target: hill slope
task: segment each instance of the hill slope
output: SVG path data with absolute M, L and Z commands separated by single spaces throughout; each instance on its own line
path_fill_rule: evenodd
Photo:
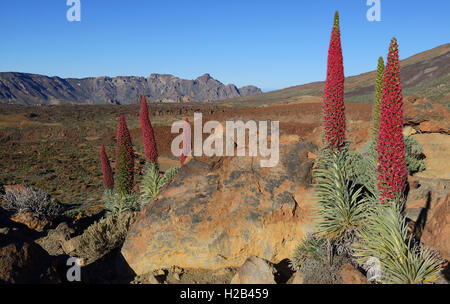
M 414 94 L 418 94 L 439 102 L 446 104 L 450 104 L 450 44 L 446 44 L 436 48 L 420 53 L 401 61 L 401 78 L 404 91 L 404 95 Z M 324 82 L 316 82 L 302 85 L 301 85 L 257 95 L 223 101 L 224 103 L 237 104 L 243 104 L 251 106 L 279 103 L 320 102 L 322 101 Z M 345 101 L 352 103 L 373 103 L 374 97 L 374 88 L 376 71 L 372 71 L 360 75 L 347 77 L 345 81 Z M 376 63 L 376 57 L 373 62 Z
M 212 78 L 209 74 L 205 74 L 194 80 L 185 80 L 171 75 L 153 74 L 147 78 L 130 76 L 124 77 L 103 77 L 76 79 L 72 78 L 66 79 L 55 77 L 49 77 L 41 75 L 12 72 L 2 72 L 0 76 L 0 103 L 33 105 L 31 104 L 102 104 L 118 102 L 122 104 L 136 103 L 138 95 L 145 94 L 151 101 L 160 102 L 216 101 L 222 99 L 246 96 L 261 93 L 259 88 L 252 86 L 238 88 L 232 84 L 226 85 Z

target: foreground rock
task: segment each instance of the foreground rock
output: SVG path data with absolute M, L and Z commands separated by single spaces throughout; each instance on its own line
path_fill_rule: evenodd
M 62 283 L 61 276 L 57 270 L 57 261 L 52 259 L 41 247 L 34 243 L 17 239 L 0 234 L 0 283 L 19 283 L 23 284 L 30 283 Z
M 246 260 L 233 279 L 232 278 L 231 284 L 276 284 L 275 275 L 277 272 L 272 263 L 263 259 L 253 256 Z
M 415 95 L 412 95 L 405 98 L 404 124 L 412 126 L 418 131 L 424 133 L 443 133 L 450 134 L 450 122 L 447 117 L 450 117 L 450 111 L 441 104 L 432 101 L 423 97 Z
M 439 201 L 431 210 L 427 216 L 427 220 L 425 226 L 425 228 L 423 232 L 421 241 L 434 249 L 439 251 L 440 255 L 447 260 L 450 260 L 450 241 L 449 243 L 450 235 L 450 198 L 448 194 L 447 196 Z
M 248 257 L 254 255 L 276 263 L 290 256 L 296 245 L 311 227 L 310 208 L 314 200 L 312 191 L 309 186 L 311 179 L 311 170 L 314 160 L 308 158 L 308 152 L 314 152 L 318 147 L 307 141 L 301 141 L 298 136 L 282 134 L 280 138 L 280 159 L 278 165 L 272 168 L 260 168 L 260 157 L 247 157 L 193 158 L 181 168 L 175 180 L 143 210 L 132 227 L 122 248 L 123 255 L 130 266 L 138 275 L 148 273 L 156 269 L 166 269 L 174 265 L 189 268 L 215 269 L 241 266 Z
M 48 231 L 47 236 L 41 238 L 35 241 L 51 255 L 55 256 L 65 254 L 70 254 L 72 250 L 68 250 L 68 242 L 71 238 L 71 235 L 74 234 L 75 230 L 71 228 L 65 223 L 61 223 L 54 229 Z
M 366 277 L 357 269 L 349 263 L 347 263 L 342 267 L 341 272 L 342 283 L 345 284 L 369 284 Z
M 422 172 L 416 174 L 417 177 L 421 177 L 439 179 L 450 180 L 450 163 L 448 160 L 448 154 L 450 150 L 450 136 L 445 134 L 415 134 L 412 138 L 416 139 L 423 148 L 423 152 L 427 158 L 424 159 L 426 170 Z
M 48 228 L 52 223 L 49 221 L 45 219 L 41 219 L 31 212 L 18 212 L 18 213 L 12 216 L 11 219 L 14 222 L 25 225 L 26 226 L 30 229 L 38 232 L 42 232 Z

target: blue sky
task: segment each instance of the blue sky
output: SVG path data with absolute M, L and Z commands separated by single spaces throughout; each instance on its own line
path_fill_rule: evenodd
M 401 58 L 405 58 L 422 51 L 450 42 L 450 0 L 381 0 L 381 22 L 370 22 L 365 18 L 368 7 L 365 0 L 281 0 L 275 1 L 255 0 L 166 0 L 131 0 L 127 1 L 109 0 L 81 0 L 81 22 L 68 22 L 66 18 L 68 7 L 65 0 L 0 0 L 0 71 L 18 71 L 65 77 L 111 76 L 124 75 L 148 76 L 152 73 L 169 73 L 183 78 L 194 79 L 207 72 L 224 83 L 233 83 L 239 86 L 254 84 L 266 91 L 325 79 L 327 51 L 334 11 L 340 11 L 345 74 L 349 76 L 375 69 L 379 55 L 386 56 L 390 39 L 394 36 L 398 38 Z

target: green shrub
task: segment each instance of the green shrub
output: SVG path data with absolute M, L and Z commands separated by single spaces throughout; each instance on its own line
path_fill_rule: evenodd
M 361 265 L 369 265 L 374 259 L 378 264 L 380 277 L 376 280 L 381 283 L 404 284 L 415 284 L 430 283 L 438 279 L 442 268 L 442 262 L 435 253 L 430 251 L 415 244 L 412 237 L 408 235 L 408 230 L 406 221 L 401 212 L 401 203 L 394 202 L 383 205 L 377 201 L 376 207 L 370 212 L 366 225 L 360 230 L 359 241 L 353 247 L 355 256 Z
M 307 258 L 312 259 L 319 262 L 323 260 L 326 256 L 326 241 L 316 236 L 309 234 L 304 238 L 295 250 L 293 255 L 291 259 L 291 268 L 298 270 Z
M 365 189 L 375 195 L 377 188 L 376 176 L 377 164 L 377 155 L 376 148 L 371 140 L 358 152 L 348 152 L 345 166 L 351 180 L 357 184 L 365 187 Z M 405 136 L 405 152 L 406 166 L 409 174 L 413 174 L 425 170 L 425 165 L 424 160 L 423 149 L 415 139 L 409 136 Z
M 116 214 L 120 214 L 127 211 L 137 211 L 140 209 L 139 206 L 138 197 L 136 193 L 132 192 L 125 194 L 120 193 L 115 190 L 109 190 L 109 189 L 104 192 L 105 205 L 104 208 L 109 213 Z
M 85 258 L 91 261 L 96 260 L 108 253 L 112 250 L 121 246 L 125 240 L 125 239 L 130 227 L 134 221 L 137 213 L 131 212 L 125 212 L 121 214 L 114 214 L 102 219 L 88 227 L 83 234 L 74 238 L 75 253 L 80 257 Z
M 328 149 L 322 152 L 322 165 L 325 168 L 317 168 L 314 172 L 314 176 L 317 182 L 316 186 L 316 193 L 319 199 L 317 210 L 317 233 L 320 237 L 329 239 L 341 252 L 346 251 L 354 241 L 355 234 L 364 222 L 369 208 L 368 199 L 362 195 L 362 187 L 356 188 L 356 184 L 350 180 L 349 176 L 345 170 L 345 164 L 347 156 L 347 150 L 335 151 Z
M 405 136 L 405 152 L 406 166 L 409 174 L 420 172 L 425 170 L 424 155 L 422 146 L 414 138 L 410 136 Z
M 161 177 L 158 166 L 154 162 L 149 162 L 146 167 L 145 171 L 140 188 L 140 196 L 141 204 L 144 205 L 152 200 L 160 191 L 165 185 L 172 181 L 178 172 L 179 167 L 175 166 L 166 171 Z
M 375 148 L 370 143 L 365 147 L 367 151 L 364 150 L 359 152 L 349 152 L 346 159 L 345 167 L 349 177 L 355 184 L 363 186 L 368 191 L 373 194 L 375 194 L 377 190 L 376 183 L 376 170 L 377 164 L 376 159 Z

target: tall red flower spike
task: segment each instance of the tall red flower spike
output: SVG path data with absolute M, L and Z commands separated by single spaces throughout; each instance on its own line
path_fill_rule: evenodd
M 101 161 L 103 176 L 103 182 L 105 189 L 111 189 L 111 191 L 114 187 L 114 180 L 110 163 L 105 151 L 104 145 L 101 145 L 101 149 L 100 153 Z
M 148 108 L 145 96 L 142 95 L 141 107 L 140 118 L 140 122 L 143 136 L 145 156 L 146 159 L 156 163 L 158 158 L 158 153 L 154 133 L 151 122 L 149 118 Z
M 117 134 L 116 155 L 116 161 L 115 165 L 116 169 L 116 187 L 119 193 L 126 194 L 131 192 L 133 188 L 134 176 L 134 158 L 133 147 L 130 134 L 126 124 L 125 118 L 122 114 L 119 119 L 119 122 Z
M 400 78 L 400 73 L 399 58 L 397 40 L 393 38 L 390 45 L 388 57 L 383 79 L 383 94 L 380 111 L 380 120 L 377 150 L 378 148 L 378 161 L 377 176 L 379 195 L 383 204 L 390 199 L 398 198 L 404 189 L 407 174 L 405 158 L 405 153 L 403 131 L 403 103 L 402 90 Z
M 344 99 L 344 75 L 343 60 L 340 36 L 339 15 L 336 11 L 329 48 L 327 68 L 327 76 L 324 90 L 323 101 L 323 110 L 324 132 L 326 143 L 331 147 L 341 149 L 342 146 L 345 140 L 345 133 L 346 125 Z
M 191 151 L 191 134 L 187 134 L 186 130 L 190 129 L 189 121 L 186 117 L 184 124 L 185 124 L 185 126 L 183 130 L 183 140 L 181 141 L 182 151 L 180 157 L 180 161 L 181 165 L 183 165 L 186 159 L 186 156 L 189 156 Z

